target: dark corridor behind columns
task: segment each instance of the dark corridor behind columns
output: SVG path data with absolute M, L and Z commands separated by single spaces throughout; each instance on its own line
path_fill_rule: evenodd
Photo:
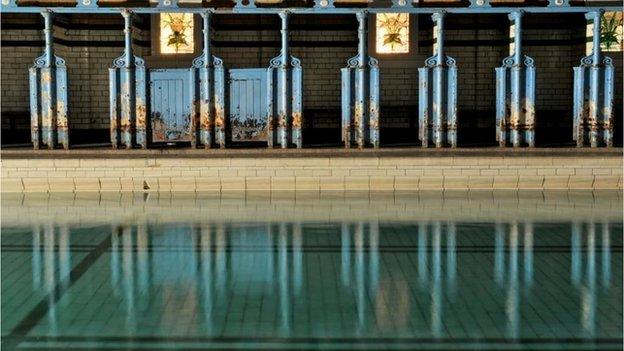
M 99 101 L 108 101 L 107 82 L 97 82 L 107 78 L 107 70 L 113 59 L 123 52 L 122 16 L 96 15 L 63 15 L 55 19 L 55 49 L 67 60 L 70 88 L 70 103 L 69 110 L 70 138 L 73 145 L 109 142 L 108 115 L 97 111 L 106 110 Z M 304 146 L 338 146 L 340 142 L 340 70 L 357 51 L 357 23 L 354 16 L 336 15 L 294 15 L 291 21 L 290 45 L 293 55 L 301 59 L 304 71 Z M 481 146 L 494 145 L 494 103 L 495 99 L 494 70 L 508 54 L 508 22 L 505 15 L 448 15 L 445 40 L 446 54 L 457 59 L 458 69 L 459 146 Z M 535 58 L 537 70 L 537 144 L 543 146 L 572 145 L 572 69 L 584 55 L 585 23 L 583 16 L 570 14 L 558 16 L 530 14 L 525 17 L 524 53 Z M 279 54 L 279 23 L 278 16 L 216 15 L 212 24 L 213 54 L 222 58 L 227 68 L 268 67 L 269 60 Z M 417 145 L 417 69 L 401 70 L 381 59 L 381 146 Z M 25 89 L 28 97 L 27 72 L 33 61 L 43 50 L 41 17 L 37 15 L 12 15 L 2 14 L 2 57 L 3 85 L 12 84 L 13 89 Z M 30 143 L 28 103 L 10 101 L 15 95 L 2 92 L 2 145 Z M 412 21 L 417 17 L 418 28 L 416 49 L 410 52 L 420 68 L 426 58 L 432 55 L 431 22 L 430 15 L 413 16 Z M 613 58 L 616 69 L 615 114 L 615 145 L 622 145 L 622 53 L 606 53 Z M 133 21 L 136 32 L 134 39 L 135 50 L 148 61 L 151 47 L 150 16 L 142 15 Z M 84 55 L 91 57 L 105 56 L 99 65 L 84 68 Z M 11 52 L 23 53 L 12 61 Z M 379 57 L 370 45 L 369 55 Z M 374 18 L 370 17 L 369 27 L 374 25 Z

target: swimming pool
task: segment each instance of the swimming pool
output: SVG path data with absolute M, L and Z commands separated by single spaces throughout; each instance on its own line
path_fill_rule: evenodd
M 425 350 L 454 349 L 622 349 L 622 199 L 618 193 L 564 192 L 448 193 L 303 195 L 299 194 L 276 194 L 226 196 L 197 194 L 4 196 L 2 206 L 2 347 L 8 349 L 232 349 Z

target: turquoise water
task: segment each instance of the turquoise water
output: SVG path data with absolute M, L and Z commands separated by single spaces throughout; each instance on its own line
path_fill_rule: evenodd
M 294 198 L 258 197 L 139 196 L 125 197 L 76 196 L 3 199 L 1 328 L 3 349 L 90 349 L 123 350 L 165 349 L 268 350 L 315 349 L 418 350 L 457 349 L 622 349 L 622 201 L 618 194 L 454 194 L 371 195 Z

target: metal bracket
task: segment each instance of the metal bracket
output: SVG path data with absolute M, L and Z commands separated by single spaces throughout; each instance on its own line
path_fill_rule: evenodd
M 158 0 L 158 4 L 157 7 L 161 8 L 165 7 L 166 8 L 178 8 L 178 0 Z
M 317 8 L 334 8 L 334 0 L 315 0 L 315 4 L 314 7 Z
M 98 0 L 78 0 L 77 3 L 77 7 L 86 8 L 98 8 Z
M 549 0 L 548 8 L 549 7 L 568 7 L 569 5 L 569 0 Z
M 408 7 L 410 4 L 411 0 L 392 0 L 392 8 L 401 8 Z
M 246 5 L 242 2 L 245 0 L 234 0 L 235 2 L 235 8 L 256 8 L 255 1 L 256 0 L 247 0 L 247 5 Z
M 470 0 L 470 8 L 478 8 L 491 7 L 490 2 L 490 0 Z

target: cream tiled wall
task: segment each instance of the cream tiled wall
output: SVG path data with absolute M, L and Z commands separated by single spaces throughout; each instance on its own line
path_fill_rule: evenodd
M 179 192 L 277 191 L 286 190 L 306 191 L 409 190 L 446 189 L 622 189 L 622 158 L 618 156 L 533 156 L 457 157 L 449 156 L 427 157 L 398 157 L 369 155 L 365 157 L 324 156 L 320 157 L 238 157 L 200 158 L 192 157 L 88 158 L 2 159 L 2 192 L 106 192 L 110 191 L 135 192 Z

